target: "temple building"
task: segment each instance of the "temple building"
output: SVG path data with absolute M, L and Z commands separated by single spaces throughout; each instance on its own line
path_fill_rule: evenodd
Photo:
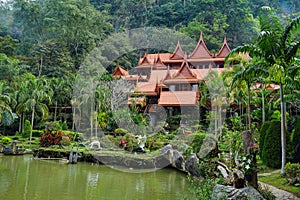
M 150 113 L 154 113 L 158 112 L 160 106 L 170 110 L 170 114 L 180 113 L 180 108 L 184 107 L 193 109 L 199 106 L 200 95 L 199 90 L 200 84 L 212 69 L 220 74 L 224 69 L 224 63 L 225 57 L 231 52 L 225 37 L 221 47 L 218 53 L 211 53 L 207 47 L 203 39 L 202 32 L 198 42 L 191 55 L 186 55 L 182 49 L 179 40 L 173 53 L 166 53 L 150 54 L 146 53 L 139 61 L 137 66 L 132 71 L 133 74 L 129 74 L 127 70 L 122 69 L 120 65 L 117 66 L 113 74 L 114 77 L 119 77 L 135 84 L 134 92 L 128 98 L 128 105 L 134 104 L 142 111 L 146 111 Z

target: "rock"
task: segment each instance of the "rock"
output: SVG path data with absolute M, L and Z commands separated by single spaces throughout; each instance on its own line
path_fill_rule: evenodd
M 175 150 L 173 150 L 173 159 L 172 166 L 180 170 L 184 170 L 185 166 L 184 167 L 185 161 L 185 160 L 181 153 L 179 151 Z
M 161 147 L 160 154 L 161 155 L 167 153 L 167 151 L 172 150 L 173 150 L 172 145 L 169 144 L 167 145 L 162 148 Z
M 217 168 L 221 173 L 223 177 L 224 179 L 225 177 L 225 179 L 229 177 L 227 170 L 222 166 L 219 165 Z
M 258 191 L 251 187 L 241 188 L 243 189 L 237 189 L 231 186 L 226 186 L 217 184 L 214 188 L 211 200 L 227 199 L 225 200 L 251 200 L 249 199 L 258 200 L 264 200 L 264 199 L 260 194 Z
M 197 166 L 199 162 L 199 160 L 196 154 L 193 154 L 186 160 L 185 165 L 185 171 L 186 171 L 192 176 L 196 177 L 200 177 L 200 172 L 198 168 L 197 167 Z

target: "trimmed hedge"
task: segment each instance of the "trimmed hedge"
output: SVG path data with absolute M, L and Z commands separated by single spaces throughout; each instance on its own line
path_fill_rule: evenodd
M 271 121 L 268 129 L 267 129 L 263 144 L 262 155 L 262 159 L 263 163 L 269 167 L 275 168 L 279 168 L 281 165 L 281 154 L 282 156 L 281 149 L 281 126 L 280 121 L 276 120 L 272 120 L 274 121 Z
M 262 126 L 260 130 L 259 143 L 259 150 L 260 148 L 259 154 L 261 158 L 262 156 L 262 151 L 264 144 L 266 133 L 268 128 L 270 127 L 271 121 L 265 121 Z

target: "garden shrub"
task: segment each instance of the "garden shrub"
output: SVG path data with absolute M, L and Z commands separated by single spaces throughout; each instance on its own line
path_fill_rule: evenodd
M 66 121 L 64 121 L 61 125 L 62 130 L 68 130 L 68 126 Z
M 41 130 L 32 130 L 32 136 L 35 137 L 40 137 L 43 133 L 43 131 Z
M 267 130 L 269 127 L 271 123 L 270 121 L 265 121 L 262 125 L 261 129 L 260 129 L 259 144 L 259 150 L 260 148 L 259 154 L 261 158 L 262 156 L 262 151 L 263 147 L 266 134 Z
M 61 131 L 62 129 L 62 125 L 61 121 L 53 121 L 51 122 L 46 122 L 44 123 L 46 132 L 57 131 Z
M 61 131 L 53 131 L 50 133 L 46 133 L 41 136 L 40 141 L 40 145 L 43 147 L 48 147 L 52 145 L 60 145 L 61 143 L 62 137 L 63 135 Z
M 284 169 L 285 173 L 286 180 L 289 182 L 287 183 L 289 183 L 296 186 L 300 186 L 300 164 L 298 163 L 293 163 L 293 164 L 289 162 L 285 165 Z
M 266 132 L 265 138 L 264 139 L 264 143 L 262 151 L 262 159 L 263 163 L 269 167 L 275 168 L 279 168 L 281 165 L 281 126 L 280 121 L 276 120 L 270 121 L 270 125 Z
M 125 129 L 121 128 L 116 128 L 118 129 L 115 129 L 114 133 L 117 135 L 123 136 L 127 134 L 129 132 Z
M 200 151 L 201 147 L 202 144 L 206 136 L 206 134 L 201 133 L 198 133 L 194 134 L 194 137 L 191 144 L 190 145 L 193 149 L 194 152 L 197 153 Z
M 296 147 L 298 143 L 299 145 L 300 141 L 300 116 L 296 116 L 296 120 L 295 127 L 292 133 L 291 138 L 291 140 L 293 151 Z
M 31 125 L 30 121 L 28 120 L 26 120 L 24 126 L 24 130 L 22 134 L 22 138 L 23 137 L 25 138 L 30 137 Z
M 12 139 L 8 137 L 4 137 L 1 139 L 1 143 L 4 145 L 8 145 L 11 144 L 12 140 Z
M 165 143 L 160 141 L 155 141 L 152 145 L 151 151 L 152 150 L 157 150 L 162 148 L 163 146 L 164 148 Z

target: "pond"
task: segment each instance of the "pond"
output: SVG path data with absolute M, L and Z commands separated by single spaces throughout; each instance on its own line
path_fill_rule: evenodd
M 173 169 L 163 169 L 145 173 L 131 173 L 119 171 L 103 165 L 97 165 L 90 163 L 79 163 L 75 165 L 62 164 L 58 161 L 40 160 L 36 160 L 30 155 L 24 156 L 0 156 L 0 199 L 11 200 L 16 200 L 20 199 L 29 200 L 37 200 L 46 199 L 50 200 L 57 199 L 63 200 L 104 199 L 110 200 L 119 199 L 141 199 L 145 200 L 170 199 L 181 199 L 188 194 L 189 183 L 186 175 Z

